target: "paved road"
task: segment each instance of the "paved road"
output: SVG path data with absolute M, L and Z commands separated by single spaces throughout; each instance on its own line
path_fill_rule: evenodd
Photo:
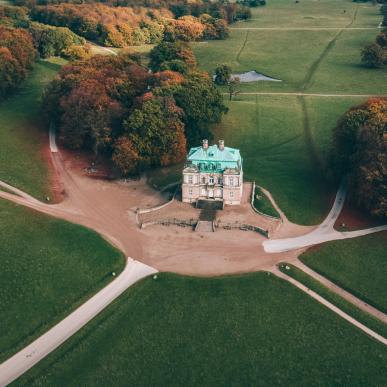
M 387 225 L 379 226 L 366 229 L 348 232 L 339 232 L 334 229 L 334 225 L 343 207 L 346 195 L 346 191 L 344 185 L 341 185 L 338 191 L 332 208 L 325 220 L 313 231 L 305 235 L 291 238 L 279 239 L 274 239 L 263 242 L 264 250 L 269 253 L 276 253 L 289 251 L 306 247 L 334 240 L 339 240 L 359 237 L 373 233 L 387 230 Z
M 128 258 L 126 266 L 124 270 L 117 278 L 95 295 L 64 319 L 29 345 L 0 365 L 0 386 L 5 386 L 13 381 L 53 351 L 78 331 L 125 291 L 129 287 L 139 280 L 157 272 L 157 270 L 142 263 Z
M 376 340 L 387 346 L 387 339 L 370 329 L 344 312 L 328 301 L 315 292 L 293 278 L 288 276 L 280 271 L 278 268 L 271 270 L 275 275 L 289 282 L 301 290 L 338 315 L 346 320 L 350 323 L 358 328 Z

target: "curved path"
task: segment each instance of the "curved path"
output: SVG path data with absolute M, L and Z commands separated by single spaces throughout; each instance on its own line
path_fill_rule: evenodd
M 387 225 L 380 226 L 366 229 L 348 232 L 339 232 L 334 229 L 334 225 L 343 207 L 346 195 L 344 184 L 341 185 L 336 195 L 335 201 L 328 215 L 322 223 L 313 231 L 305 235 L 291 238 L 279 239 L 274 239 L 263 242 L 264 250 L 269 253 L 279 253 L 303 248 L 330 241 L 353 238 L 366 235 L 373 233 L 387 230 Z
M 128 258 L 125 269 L 117 278 L 82 305 L 52 328 L 33 342 L 0 365 L 0 386 L 5 386 L 13 381 L 58 347 L 79 330 L 125 291 L 129 287 L 139 280 L 158 271 L 138 261 Z

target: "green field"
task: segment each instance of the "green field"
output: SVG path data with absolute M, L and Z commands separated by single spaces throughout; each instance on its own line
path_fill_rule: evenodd
M 334 100 L 309 97 L 285 96 L 247 96 L 243 95 L 228 104 L 230 110 L 215 132 L 216 138 L 224 138 L 227 145 L 241 149 L 244 160 L 244 175 L 247 180 L 253 180 L 270 191 L 281 208 L 290 220 L 298 223 L 311 224 L 320 222 L 326 214 L 331 204 L 331 195 L 335 187 L 330 187 L 325 178 L 325 170 L 326 158 L 330 142 L 331 130 L 335 122 L 346 109 L 354 103 L 358 103 L 361 99 L 344 100 L 339 98 Z
M 340 286 L 346 289 L 358 297 L 386 313 L 387 311 L 387 289 L 386 285 L 387 267 L 386 255 L 387 247 L 387 234 L 383 232 L 359 238 L 330 242 L 323 245 L 318 249 L 309 251 L 301 256 L 301 260 L 307 265 Z
M 381 385 L 385 382 L 386 347 L 376 342 L 286 282 L 262 272 L 249 275 L 208 279 L 198 279 L 164 273 L 159 275 L 157 281 L 149 277 L 127 291 L 104 312 L 55 353 L 51 355 L 20 380 L 16 385 L 43 386 L 85 386 L 249 386 L 284 385 L 288 386 L 335 385 Z
M 229 64 L 235 73 L 254 70 L 281 80 L 282 82 L 254 82 L 241 85 L 241 92 L 302 93 L 361 95 L 344 97 L 271 95 L 240 95 L 229 104 L 230 110 L 215 132 L 216 137 L 224 137 L 228 145 L 240 148 L 244 161 L 245 177 L 270 190 L 289 219 L 297 223 L 311 224 L 320 222 L 327 213 L 335 187 L 330 187 L 326 180 L 326 169 L 332 131 L 338 118 L 350 107 L 363 102 L 367 98 L 362 95 L 387 94 L 387 69 L 377 70 L 368 69 L 360 65 L 360 51 L 365 44 L 373 41 L 378 31 L 376 27 L 381 20 L 378 7 L 368 3 L 355 3 L 349 0 L 304 0 L 299 3 L 288 0 L 274 0 L 268 2 L 268 6 L 254 8 L 252 20 L 231 25 L 231 37 L 226 40 L 192 44 L 201 69 L 212 72 L 219 63 Z M 367 29 L 349 29 L 345 28 L 371 28 Z M 270 30 L 256 28 L 275 28 Z M 324 30 L 318 28 L 332 28 Z
M 23 190 L 40 199 L 50 196 L 49 178 L 47 164 L 42 151 L 42 147 L 47 140 L 46 135 L 46 128 L 42 121 L 42 116 L 40 100 L 44 87 L 54 78 L 64 61 L 57 58 L 49 60 L 41 60 L 35 64 L 34 68 L 22 84 L 20 89 L 0 104 L 0 142 L 1 146 L 0 159 L 0 179 Z
M 284 273 L 300 282 L 324 298 L 355 319 L 376 332 L 385 337 L 387 337 L 387 325 L 375 317 L 364 311 L 363 311 L 344 299 L 340 296 L 323 285 L 312 277 L 293 265 L 286 263 L 279 264 L 279 269 Z
M 79 304 L 87 299 L 112 279 L 111 271 L 120 272 L 124 265 L 124 260 L 120 252 L 113 248 L 95 233 L 82 227 L 39 214 L 4 201 L 0 199 L 0 249 L 0 313 L 1 317 L 0 342 L 0 363 L 35 338 L 43 333 L 57 321 L 63 318 Z
M 280 216 L 276 209 L 273 206 L 269 199 L 265 194 L 259 187 L 255 187 L 253 202 L 253 205 L 256 210 L 264 214 L 275 218 L 280 219 Z

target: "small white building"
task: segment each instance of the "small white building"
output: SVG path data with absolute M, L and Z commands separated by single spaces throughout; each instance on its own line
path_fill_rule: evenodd
M 230 148 L 224 146 L 224 141 L 220 140 L 218 145 L 209 146 L 207 140 L 203 140 L 202 146 L 191 148 L 188 154 L 185 166 L 183 170 L 182 197 L 183 202 L 193 203 L 198 200 L 221 201 L 225 204 L 236 205 L 240 204 L 242 198 L 243 188 L 243 178 L 242 159 L 238 149 Z

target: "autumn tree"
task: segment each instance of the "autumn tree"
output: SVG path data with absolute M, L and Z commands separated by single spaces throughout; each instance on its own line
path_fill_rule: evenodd
M 353 202 L 366 209 L 373 215 L 387 219 L 387 147 L 386 143 L 387 123 L 387 98 L 374 98 L 369 100 L 364 104 L 351 109 L 339 120 L 334 132 L 331 160 L 332 172 L 338 179 L 347 176 L 349 196 Z
M 102 151 L 106 151 L 111 144 L 115 119 L 121 115 L 122 113 L 120 104 L 109 96 L 105 87 L 101 83 L 94 79 L 85 79 L 67 95 L 62 98 L 60 102 L 63 112 L 60 122 L 60 134 L 66 145 L 74 149 L 84 148 L 91 149 L 96 156 Z
M 137 173 L 150 167 L 161 166 L 166 166 L 183 160 L 186 150 L 186 142 L 184 134 L 184 126 L 181 120 L 182 111 L 177 107 L 173 98 L 166 97 L 150 98 L 145 101 L 138 107 L 132 111 L 128 119 L 124 121 L 124 133 L 118 140 L 113 153 L 113 161 L 124 174 L 136 172 Z
M 21 81 L 25 78 L 27 71 L 31 68 L 36 56 L 36 52 L 33 46 L 31 35 L 23 29 L 11 28 L 0 26 L 0 99 L 4 98 L 14 89 L 18 86 Z

